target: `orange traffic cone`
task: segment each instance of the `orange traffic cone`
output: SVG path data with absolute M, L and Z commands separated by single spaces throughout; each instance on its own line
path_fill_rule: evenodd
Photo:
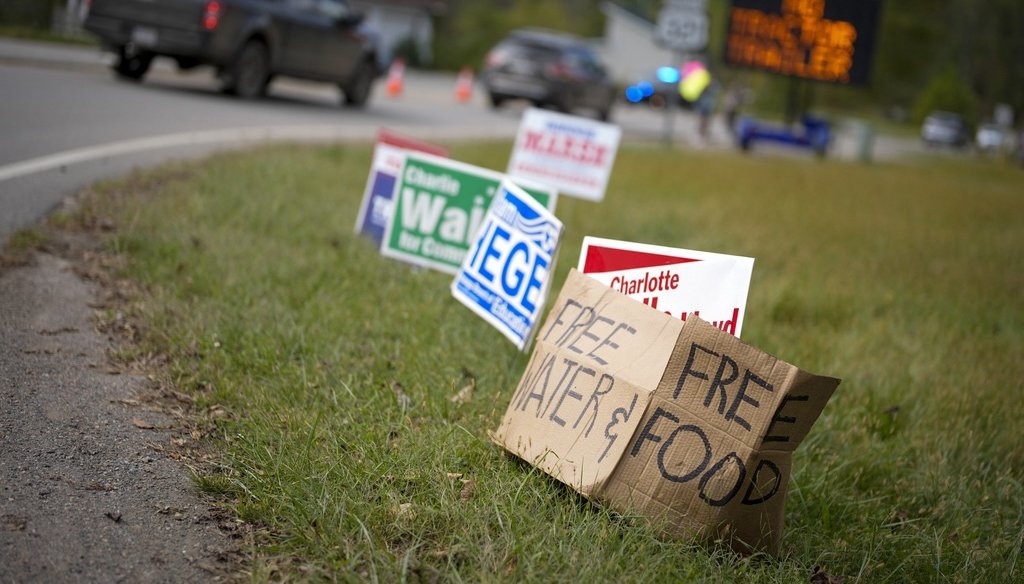
M 402 93 L 404 84 L 404 76 L 405 64 L 404 59 L 396 58 L 390 65 L 386 82 L 386 88 L 387 94 L 391 97 L 397 97 Z
M 472 95 L 473 83 L 473 70 L 469 67 L 465 67 L 461 69 L 456 82 L 455 91 L 456 99 L 461 103 L 465 103 L 470 100 Z

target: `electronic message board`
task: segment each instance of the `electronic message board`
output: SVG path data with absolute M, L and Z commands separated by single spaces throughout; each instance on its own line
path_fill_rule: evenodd
M 787 76 L 843 84 L 866 84 L 869 80 L 881 0 L 731 0 L 724 56 L 726 64 L 768 71 Z

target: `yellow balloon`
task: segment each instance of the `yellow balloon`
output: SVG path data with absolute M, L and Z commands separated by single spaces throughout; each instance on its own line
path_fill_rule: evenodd
M 679 88 L 681 96 L 686 100 L 690 102 L 696 101 L 711 82 L 711 74 L 705 69 L 698 69 L 688 75 L 680 81 Z

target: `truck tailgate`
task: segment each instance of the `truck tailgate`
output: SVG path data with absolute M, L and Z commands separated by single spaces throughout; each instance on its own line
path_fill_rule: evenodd
M 133 24 L 172 29 L 198 29 L 201 24 L 201 18 L 207 0 L 94 0 L 90 12 L 90 17 L 116 20 Z

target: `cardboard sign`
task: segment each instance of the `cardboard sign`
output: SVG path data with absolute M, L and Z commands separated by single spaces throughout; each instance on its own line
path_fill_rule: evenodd
M 500 173 L 451 160 L 410 152 L 406 156 L 396 189 L 396 205 L 381 245 L 381 254 L 453 274 L 457 272 L 482 223 L 485 214 L 504 176 Z M 516 184 L 553 213 L 558 193 L 550 187 L 528 184 L 516 179 Z
M 452 284 L 452 293 L 457 299 L 494 326 L 521 350 L 528 345 L 546 300 L 550 278 L 563 226 L 558 219 L 523 190 L 507 180 L 501 183 L 500 190 L 488 212 L 478 236 Z
M 593 500 L 604 502 L 619 512 L 644 515 L 667 533 L 687 538 L 727 540 L 737 551 L 777 550 L 783 527 L 784 508 L 793 451 L 802 442 L 839 383 L 838 379 L 810 374 L 769 355 L 696 317 L 682 321 L 649 308 L 573 269 L 538 336 L 533 355 L 493 438 L 497 443 Z
M 552 186 L 565 194 L 597 202 L 603 199 L 621 136 L 621 129 L 617 126 L 580 117 L 531 108 L 526 111 L 520 124 L 515 145 L 507 173 L 514 178 L 524 178 Z
M 754 261 L 752 258 L 591 237 L 584 237 L 578 269 L 602 283 L 667 314 L 685 321 L 689 315 L 697 316 L 730 334 L 740 337 Z
M 428 153 L 443 157 L 448 155 L 446 148 L 405 137 L 382 129 L 378 134 L 377 142 L 374 151 L 370 173 L 356 221 L 355 231 L 367 237 L 379 245 L 382 241 L 387 224 L 392 212 L 394 191 L 404 160 L 405 153 L 410 150 Z

